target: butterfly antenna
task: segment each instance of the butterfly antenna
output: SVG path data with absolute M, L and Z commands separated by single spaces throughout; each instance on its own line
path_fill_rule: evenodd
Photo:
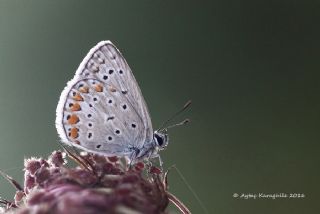
M 165 127 L 165 129 L 169 129 L 174 127 L 184 125 L 190 122 L 190 119 L 186 119 L 182 121 L 182 122 L 168 126 L 169 127 Z
M 209 214 L 208 210 L 200 198 L 196 193 L 189 183 L 188 183 L 186 179 L 180 171 L 175 165 L 174 165 L 169 168 L 174 168 L 178 174 L 189 190 L 193 195 L 198 203 L 205 214 Z
M 164 129 L 165 126 L 178 115 L 187 109 L 191 104 L 191 100 L 190 100 L 182 107 L 184 108 L 182 108 L 174 114 L 161 125 L 160 128 L 157 129 L 157 131 Z M 175 126 L 174 124 L 173 126 Z

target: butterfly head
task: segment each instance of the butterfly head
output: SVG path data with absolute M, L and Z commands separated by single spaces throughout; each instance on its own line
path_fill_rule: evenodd
M 154 133 L 154 140 L 157 147 L 161 150 L 166 149 L 164 148 L 168 145 L 169 139 L 167 132 L 167 130 L 166 129 L 162 129 L 164 130 L 156 131 Z

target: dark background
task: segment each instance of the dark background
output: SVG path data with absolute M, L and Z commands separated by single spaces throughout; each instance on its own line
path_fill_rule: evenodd
M 59 147 L 54 123 L 56 106 L 61 92 L 68 80 L 72 78 L 79 64 L 90 48 L 101 40 L 112 40 L 123 53 L 131 67 L 140 85 L 152 116 L 154 127 L 158 126 L 189 99 L 193 100 L 192 108 L 179 117 L 189 117 L 193 120 L 190 125 L 170 131 L 171 141 L 167 150 L 161 153 L 166 167 L 176 164 L 211 213 L 227 214 L 238 213 L 317 213 L 320 192 L 319 183 L 319 134 L 320 104 L 319 97 L 320 5 L 319 1 L 209 1 L 171 1 L 167 0 L 141 1 L 74 1 L 31 1 L 1 0 L 0 7 L 0 168 L 22 183 L 23 157 L 40 156 L 45 157 Z M 170 191 L 180 198 L 194 213 L 203 213 L 198 203 L 176 172 L 172 171 L 169 177 Z M 306 195 L 305 199 L 248 200 L 233 198 L 233 193 L 302 193 Z M 4 179 L 0 179 L 0 195 L 5 198 L 13 198 L 14 190 Z

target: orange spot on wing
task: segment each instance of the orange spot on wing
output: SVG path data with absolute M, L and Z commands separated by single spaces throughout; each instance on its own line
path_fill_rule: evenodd
M 81 110 L 81 108 L 79 104 L 80 103 L 75 103 L 71 106 L 70 110 L 71 108 L 71 111 L 77 111 Z
M 83 97 L 79 94 L 81 93 L 77 93 L 74 97 L 73 95 L 73 99 L 77 101 L 83 101 Z
M 103 86 L 100 84 L 99 84 L 95 86 L 95 90 L 98 92 L 102 92 L 103 90 Z
M 80 88 L 79 87 L 79 91 L 82 93 L 88 93 L 89 92 L 89 88 L 85 86 L 84 86 Z
M 77 115 L 73 114 L 69 117 L 68 122 L 68 123 L 72 125 L 77 123 L 78 121 L 79 123 L 79 119 Z
M 70 137 L 74 139 L 78 137 L 79 135 L 78 134 L 78 130 L 79 132 L 78 128 L 73 127 L 70 132 Z

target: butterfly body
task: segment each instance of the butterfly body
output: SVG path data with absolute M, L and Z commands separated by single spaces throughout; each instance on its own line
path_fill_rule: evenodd
M 129 66 L 117 48 L 109 41 L 102 41 L 90 50 L 79 66 L 73 79 L 68 82 L 60 97 L 56 112 L 56 127 L 59 135 L 63 143 L 74 146 L 89 152 L 98 153 L 107 156 L 121 156 L 129 158 L 131 162 L 137 161 L 158 156 L 158 151 L 162 149 L 167 145 L 168 139 L 166 133 L 158 132 L 153 132 L 152 124 L 148 110 L 140 89 Z

